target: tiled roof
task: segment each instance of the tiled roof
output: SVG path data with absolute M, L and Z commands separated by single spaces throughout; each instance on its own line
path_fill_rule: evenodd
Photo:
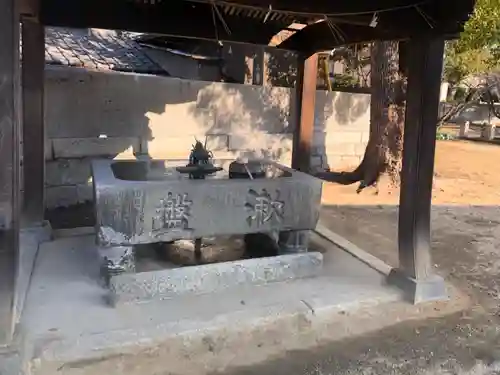
M 166 72 L 143 52 L 141 47 L 133 39 L 134 34 L 114 31 L 95 29 L 74 29 L 47 27 L 45 31 L 46 35 L 45 56 L 46 64 L 80 67 L 95 70 L 116 70 L 142 73 L 165 74 Z

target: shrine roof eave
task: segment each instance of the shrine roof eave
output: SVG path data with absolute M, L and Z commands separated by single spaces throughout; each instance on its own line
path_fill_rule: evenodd
M 296 51 L 308 55 L 318 51 L 326 50 L 342 45 L 379 40 L 402 40 L 425 34 L 432 34 L 450 38 L 457 35 L 473 10 L 475 0 L 454 0 L 452 7 L 448 0 L 380 0 L 376 1 L 360 0 L 339 1 L 313 0 L 306 2 L 295 0 L 267 1 L 264 8 L 264 0 L 227 0 L 211 2 L 204 0 L 158 0 L 151 2 L 144 0 L 108 0 L 104 2 L 97 0 L 43 0 L 40 15 L 41 22 L 48 26 L 56 26 L 82 28 L 96 28 L 124 30 L 179 37 L 225 41 L 268 46 L 273 36 L 293 23 L 308 24 L 276 47 Z

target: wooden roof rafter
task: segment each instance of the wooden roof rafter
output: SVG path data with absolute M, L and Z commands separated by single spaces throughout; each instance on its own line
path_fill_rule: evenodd
M 157 3 L 153 5 L 123 0 L 110 0 L 103 2 L 99 0 L 75 0 L 70 2 L 66 0 L 43 0 L 43 4 L 40 14 L 40 19 L 42 23 L 48 26 L 83 28 L 99 28 L 131 31 L 199 39 L 215 40 L 267 45 L 274 35 L 289 25 L 289 21 L 284 19 L 275 20 L 264 23 L 258 18 L 234 14 L 223 14 L 222 18 L 217 15 L 213 17 L 211 4 L 197 4 L 181 0 Z
M 375 40 L 391 40 L 406 39 L 420 33 L 433 33 L 441 35 L 457 35 L 473 8 L 475 0 L 456 0 L 452 7 L 447 0 L 351 0 L 347 1 L 311 0 L 307 2 L 299 0 L 115 0 L 101 1 L 97 0 L 42 0 L 40 18 L 45 25 L 86 28 L 91 27 L 125 30 L 180 37 L 268 45 L 274 35 L 295 22 L 309 25 L 276 47 L 303 52 L 307 55 L 322 50 L 333 48 L 337 46 Z M 373 24 L 374 17 L 377 22 Z

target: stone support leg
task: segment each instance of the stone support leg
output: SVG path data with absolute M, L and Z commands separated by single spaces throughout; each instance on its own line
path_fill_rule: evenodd
M 281 255 L 287 254 L 291 254 L 302 253 L 307 252 L 308 248 L 309 240 L 309 231 L 287 231 L 279 233 L 279 250 Z
M 134 248 L 131 246 L 125 246 L 103 247 L 102 246 L 98 248 L 99 255 L 101 259 L 101 275 L 106 281 L 108 283 L 111 276 L 123 273 L 131 273 L 135 272 L 135 257 Z

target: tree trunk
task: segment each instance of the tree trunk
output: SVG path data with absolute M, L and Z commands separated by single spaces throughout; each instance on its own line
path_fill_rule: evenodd
M 399 51 L 398 42 L 375 42 L 372 47 L 371 56 L 371 91 L 370 124 L 370 135 L 363 159 L 359 166 L 352 172 L 318 172 L 317 177 L 333 182 L 347 185 L 359 182 L 358 193 L 367 186 L 376 185 L 382 174 L 388 174 L 394 183 L 399 183 L 399 174 L 401 169 L 404 125 L 405 93 L 405 86 L 406 80 L 400 72 L 399 65 Z

